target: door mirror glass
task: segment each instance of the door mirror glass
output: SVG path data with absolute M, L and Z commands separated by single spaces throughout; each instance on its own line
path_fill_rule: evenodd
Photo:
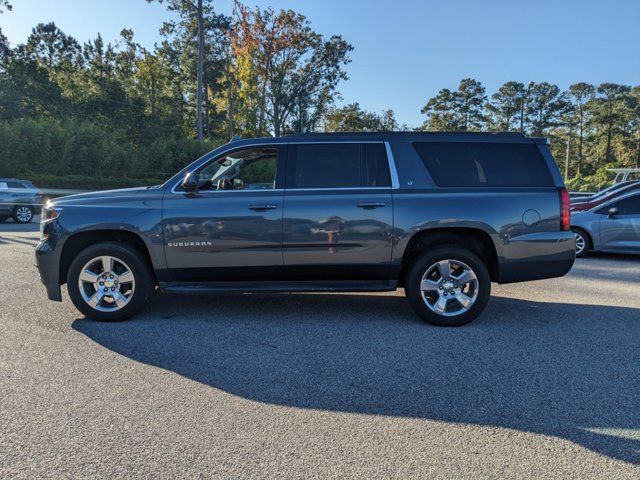
M 191 172 L 187 172 L 184 177 L 183 181 L 181 183 L 182 188 L 187 191 L 193 191 L 197 190 L 199 186 L 198 177 L 197 173 Z
M 618 213 L 618 209 L 619 208 L 613 207 L 608 210 L 607 214 L 609 218 L 615 217 Z

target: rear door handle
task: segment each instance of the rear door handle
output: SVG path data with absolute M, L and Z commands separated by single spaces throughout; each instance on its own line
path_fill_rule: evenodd
M 265 204 L 267 205 L 249 205 L 248 208 L 254 211 L 258 211 L 258 212 L 276 209 L 278 205 L 269 204 Z
M 371 209 L 380 208 L 386 206 L 386 203 L 380 202 L 372 202 L 368 203 L 360 203 L 356 205 L 360 208 L 367 209 Z

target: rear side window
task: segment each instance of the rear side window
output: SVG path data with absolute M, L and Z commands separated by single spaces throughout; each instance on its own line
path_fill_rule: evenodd
M 287 167 L 288 171 L 287 188 L 335 188 L 390 187 L 390 178 L 387 157 L 383 143 L 362 144 L 352 143 L 342 143 L 327 144 L 310 144 L 290 145 L 290 160 Z
M 414 147 L 437 185 L 443 187 L 541 187 L 554 186 L 554 182 L 545 160 L 535 144 L 484 143 L 476 142 L 415 142 Z
M 9 188 L 16 189 L 22 189 L 26 188 L 24 185 L 18 182 L 7 182 Z

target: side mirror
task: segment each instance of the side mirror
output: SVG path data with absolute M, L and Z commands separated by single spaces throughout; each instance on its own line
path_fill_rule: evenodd
M 607 214 L 608 218 L 612 218 L 615 217 L 618 213 L 618 209 L 615 207 L 613 207 L 609 209 Z
M 189 191 L 194 191 L 198 190 L 199 185 L 198 178 L 198 174 L 193 172 L 187 172 L 184 177 L 183 181 L 181 183 L 182 189 Z

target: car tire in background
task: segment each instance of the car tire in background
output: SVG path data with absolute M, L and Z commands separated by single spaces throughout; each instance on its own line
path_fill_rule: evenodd
M 481 259 L 468 249 L 452 245 L 434 248 L 418 257 L 409 268 L 405 280 L 405 292 L 411 306 L 418 315 L 429 323 L 439 326 L 460 326 L 470 322 L 482 313 L 490 298 L 491 282 L 487 268 Z
M 576 257 L 581 258 L 585 257 L 592 248 L 591 238 L 587 232 L 581 229 L 576 227 L 572 227 L 571 230 L 574 234 L 576 243 Z
M 30 223 L 33 219 L 34 215 L 34 211 L 33 207 L 26 205 L 19 205 L 14 208 L 12 215 L 13 218 L 16 223 L 25 224 Z
M 128 319 L 144 308 L 155 289 L 154 277 L 144 255 L 135 246 L 120 242 L 103 242 L 88 247 L 79 253 L 72 261 L 67 276 L 67 287 L 69 295 L 76 308 L 87 317 L 99 321 L 120 321 Z

